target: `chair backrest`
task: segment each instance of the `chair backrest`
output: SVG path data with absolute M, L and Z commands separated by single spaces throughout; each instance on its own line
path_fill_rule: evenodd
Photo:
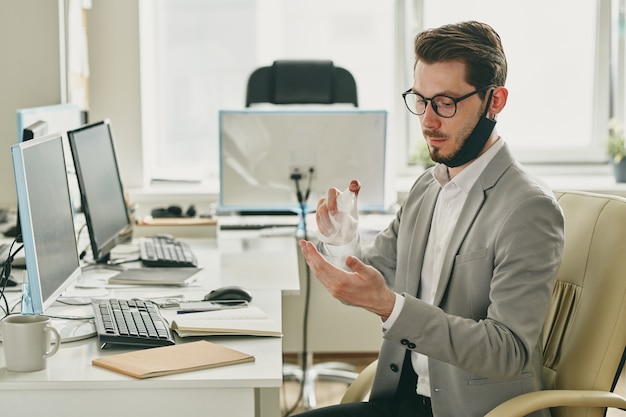
M 343 68 L 334 66 L 333 61 L 323 60 L 276 60 L 271 66 L 259 68 L 253 71 L 248 80 L 246 95 L 246 108 L 255 103 L 290 104 L 323 104 L 348 103 L 358 107 L 356 82 L 351 73 Z
M 614 196 L 573 191 L 555 192 L 565 218 L 565 243 L 563 259 L 544 326 L 544 368 L 543 377 L 544 389 L 612 391 L 622 367 L 626 343 L 626 199 Z M 558 408 L 552 410 L 552 416 L 604 416 L 604 409 Z

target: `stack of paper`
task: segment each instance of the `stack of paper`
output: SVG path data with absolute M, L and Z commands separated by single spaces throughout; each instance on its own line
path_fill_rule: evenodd
M 263 336 L 282 336 L 281 327 L 273 320 L 269 319 L 261 309 L 255 306 L 250 306 L 245 308 L 229 309 L 194 313 L 182 314 L 178 315 L 171 323 L 171 327 L 180 337 L 199 336 L 230 335 Z

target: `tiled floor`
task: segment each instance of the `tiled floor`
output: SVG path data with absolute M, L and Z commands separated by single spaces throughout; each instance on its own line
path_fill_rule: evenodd
M 319 406 L 329 405 L 338 403 L 347 387 L 345 384 L 335 382 L 319 381 L 316 385 L 316 399 Z M 299 394 L 299 384 L 296 382 L 286 381 L 281 392 L 281 403 L 282 415 L 285 416 L 286 410 L 292 408 Z M 615 393 L 626 397 L 626 369 L 622 374 L 616 386 Z M 362 357 L 351 361 L 359 368 L 361 368 L 368 364 L 374 357 Z M 626 417 L 626 412 L 619 410 L 609 409 L 605 417 Z M 301 406 L 294 410 L 290 415 L 303 411 Z M 334 358 L 333 360 L 345 361 L 345 358 Z

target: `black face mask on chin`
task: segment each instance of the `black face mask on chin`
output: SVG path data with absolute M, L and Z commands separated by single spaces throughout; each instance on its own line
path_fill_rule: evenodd
M 496 124 L 496 120 L 493 120 L 486 117 L 487 113 L 493 94 L 493 90 L 492 90 L 489 97 L 485 110 L 474 129 L 466 139 L 462 146 L 456 154 L 449 160 L 442 163 L 451 168 L 457 167 L 463 165 L 476 158 L 484 147 Z

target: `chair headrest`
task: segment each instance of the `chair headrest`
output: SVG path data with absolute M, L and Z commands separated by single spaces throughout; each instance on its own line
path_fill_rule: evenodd
M 274 103 L 278 104 L 297 103 L 333 103 L 334 99 L 334 72 L 335 68 L 332 61 L 324 60 L 307 60 L 303 61 L 287 60 L 278 60 L 273 62 L 274 94 Z

